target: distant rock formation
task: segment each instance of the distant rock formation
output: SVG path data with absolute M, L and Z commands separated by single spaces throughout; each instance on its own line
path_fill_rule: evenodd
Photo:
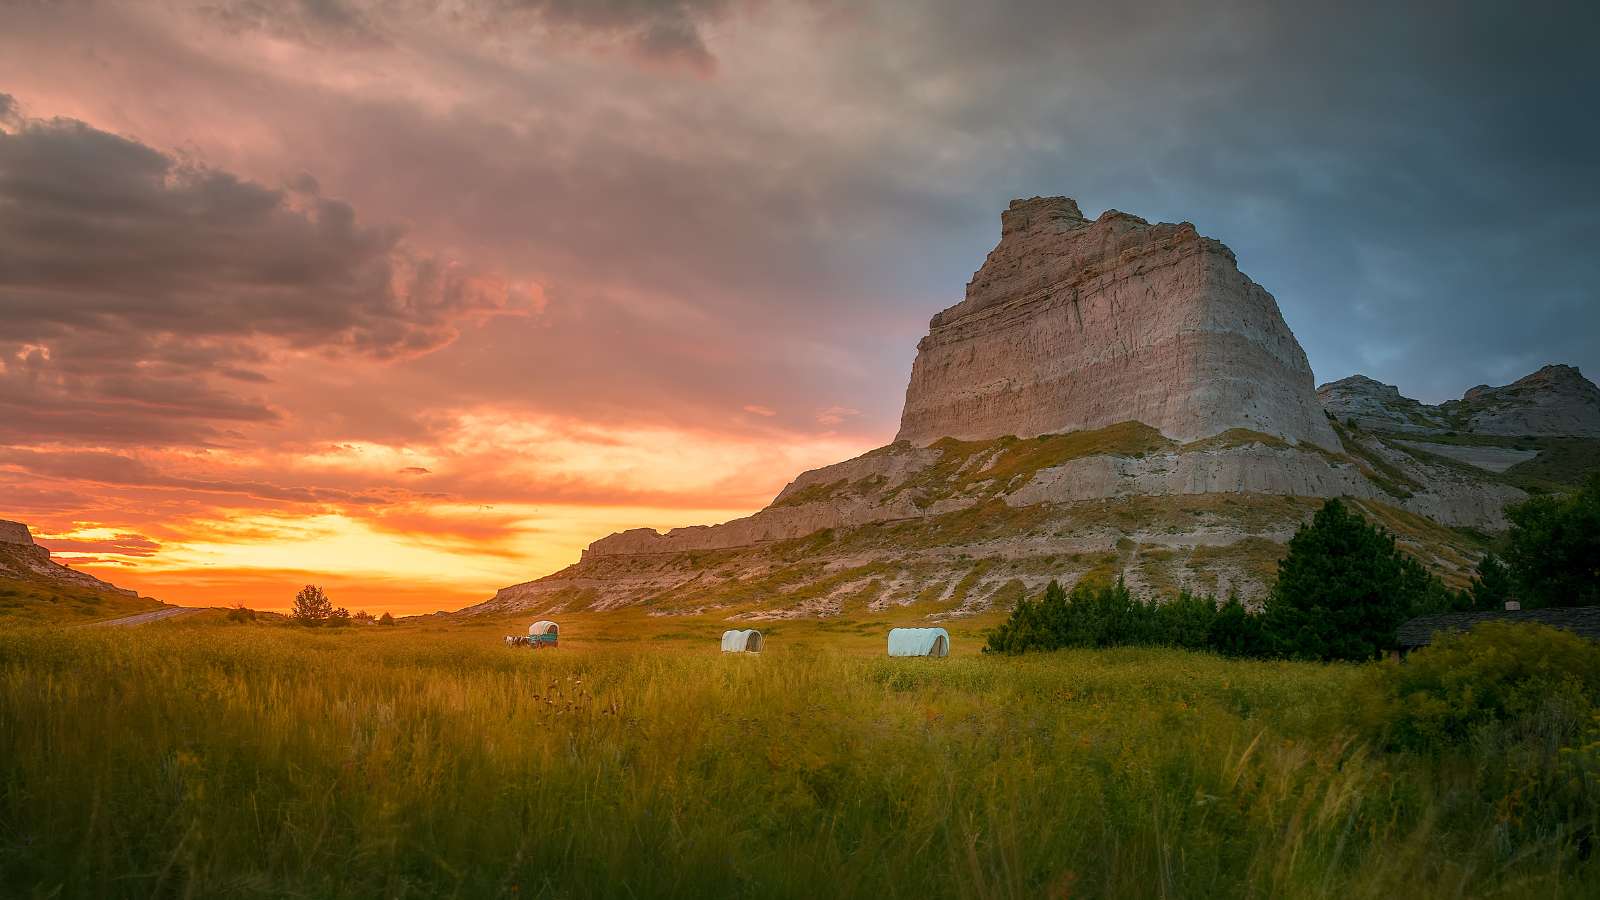
M 1332 417 L 1370 431 L 1440 435 L 1450 431 L 1483 435 L 1600 437 L 1600 389 L 1574 366 L 1548 365 L 1508 386 L 1494 387 L 1482 385 L 1467 390 L 1462 398 L 1433 407 L 1401 395 L 1398 389 L 1358 374 L 1317 388 L 1317 396 Z
M 1239 427 L 1337 452 L 1339 444 L 1317 403 L 1308 361 L 1270 294 L 1239 271 L 1233 253 L 1220 242 L 1200 236 L 1192 224 L 1154 224 L 1115 210 L 1088 221 L 1071 198 L 1015 200 L 1002 215 L 1002 238 L 967 287 L 965 300 L 933 316 L 914 363 L 897 439 L 923 447 L 943 437 L 974 440 L 1098 429 L 1132 419 L 1180 441 L 1194 441 Z
M 1483 434 L 1554 436 L 1558 435 L 1600 437 L 1600 389 L 1575 367 L 1567 365 L 1548 365 L 1510 385 L 1500 387 L 1478 386 L 1467 391 L 1461 400 L 1447 402 L 1440 407 L 1446 416 L 1462 422 L 1465 430 Z
M 53 561 L 48 550 L 35 543 L 28 526 L 19 522 L 0 520 L 0 578 L 11 578 L 67 586 L 99 592 L 116 594 L 137 598 L 137 592 L 117 586 Z
M 34 546 L 34 542 L 28 527 L 23 523 L 4 520 L 0 520 L 0 544 L 10 544 L 26 546 Z
M 1555 440 L 1559 464 L 1543 465 L 1548 449 L 1525 438 L 1454 438 L 1446 432 L 1595 434 L 1595 388 L 1568 367 L 1550 367 L 1509 387 L 1473 389 L 1463 400 L 1433 408 L 1403 397 L 1396 388 L 1357 375 L 1315 391 L 1306 358 L 1270 294 L 1239 272 L 1229 249 L 1185 224 L 1156 224 L 1112 210 L 1091 221 L 1065 197 L 1014 201 L 1002 215 L 1002 237 L 957 304 L 934 316 L 916 358 L 895 443 L 797 477 L 763 511 L 719 525 L 625 531 L 593 542 L 578 563 L 554 574 L 503 589 L 466 613 L 607 609 L 640 603 L 661 614 L 718 610 L 743 618 L 833 615 L 852 607 L 875 612 L 915 605 L 925 617 L 959 616 L 1010 603 L 1054 580 L 1125 577 L 1134 588 L 1169 594 L 1182 589 L 1259 599 L 1295 529 L 1328 497 L 1342 496 L 1396 533 L 1401 544 L 1447 578 L 1464 583 L 1484 546 L 1478 534 L 1504 528 L 1504 507 L 1535 490 L 1559 489 L 1588 451 Z

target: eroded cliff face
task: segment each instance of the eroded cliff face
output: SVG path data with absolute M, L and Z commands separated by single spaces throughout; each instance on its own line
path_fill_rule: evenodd
M 1058 197 L 1014 201 L 1002 215 L 1002 239 L 969 283 L 965 300 L 934 316 L 914 362 L 897 440 L 924 447 L 943 437 L 974 440 L 1098 429 L 1127 420 L 1140 421 L 1175 439 L 1189 442 L 1239 427 L 1335 451 L 1340 447 L 1316 400 L 1308 361 L 1270 294 L 1241 273 L 1225 245 L 1199 235 L 1192 224 L 1155 224 L 1115 210 L 1088 221 L 1072 200 Z

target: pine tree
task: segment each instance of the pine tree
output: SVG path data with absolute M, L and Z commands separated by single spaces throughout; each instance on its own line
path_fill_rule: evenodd
M 1295 658 L 1365 660 L 1394 645 L 1396 627 L 1409 616 L 1447 604 L 1447 592 L 1419 563 L 1396 548 L 1393 535 L 1368 523 L 1337 499 L 1331 499 L 1291 539 L 1287 556 L 1279 563 L 1278 578 L 1268 598 L 1263 626 L 1276 651 Z
M 1479 610 L 1503 609 L 1505 602 L 1513 597 L 1514 592 L 1513 581 L 1510 569 L 1494 553 L 1488 553 L 1480 560 L 1476 568 L 1476 573 L 1467 592 L 1471 608 Z
M 1558 607 L 1600 605 L 1600 474 L 1591 475 L 1579 491 L 1560 497 L 1535 497 L 1506 510 L 1511 523 L 1507 559 L 1513 580 L 1527 607 Z

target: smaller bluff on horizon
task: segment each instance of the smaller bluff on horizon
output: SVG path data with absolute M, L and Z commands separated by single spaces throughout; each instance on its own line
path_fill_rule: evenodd
M 1285 322 L 1272 295 L 1239 271 L 1233 253 L 1220 242 L 1199 235 L 1191 223 L 1157 224 L 1112 209 L 1089 221 L 1069 197 L 1014 200 L 1001 216 L 1002 238 L 967 286 L 966 299 L 932 317 L 929 334 L 919 342 L 897 439 L 924 447 L 940 439 L 985 440 L 1011 435 L 1023 437 L 1101 428 L 1129 420 L 1146 423 L 1170 438 L 1187 442 L 1242 428 L 1334 451 L 1342 449 L 1318 402 L 1307 358 Z

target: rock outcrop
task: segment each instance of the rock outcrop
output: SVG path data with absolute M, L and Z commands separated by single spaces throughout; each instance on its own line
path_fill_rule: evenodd
M 1445 430 L 1449 426 L 1439 408 L 1424 405 L 1413 399 L 1402 396 L 1397 386 L 1382 383 L 1362 375 L 1355 375 L 1317 387 L 1317 396 L 1324 409 L 1337 420 L 1370 431 L 1389 431 L 1413 433 L 1431 433 Z
M 1440 408 L 1447 417 L 1460 423 L 1461 430 L 1493 435 L 1572 436 L 1600 437 L 1600 388 L 1584 377 L 1576 367 L 1565 365 L 1548 365 L 1510 385 L 1499 387 L 1479 386 L 1468 390 L 1461 400 L 1445 402 Z
M 1220 242 L 1200 236 L 1192 224 L 1155 224 L 1115 210 L 1088 221 L 1071 199 L 1056 197 L 1014 201 L 1002 215 L 1002 239 L 967 286 L 966 299 L 932 317 L 929 334 L 919 343 L 897 438 L 923 447 L 943 437 L 975 440 L 1097 429 L 1128 420 L 1140 421 L 1179 441 L 1193 441 L 1239 427 L 1336 451 L 1340 447 L 1315 398 L 1311 372 L 1304 353 L 1284 321 L 1272 296 L 1238 270 L 1233 253 Z
M 29 529 L 24 523 L 0 520 L 0 544 L 8 544 L 26 546 L 35 546 Z
M 19 522 L 0 520 L 0 578 L 10 578 L 131 597 L 138 597 L 135 591 L 125 589 L 53 561 L 48 550 L 35 543 L 27 526 Z
M 1571 437 L 1600 437 L 1600 390 L 1574 366 L 1549 365 L 1502 388 L 1482 385 L 1467 390 L 1462 398 L 1432 407 L 1401 395 L 1398 388 L 1358 375 L 1323 385 L 1316 390 L 1320 402 L 1335 419 L 1368 431 L 1436 435 L 1452 432 L 1502 436 Z
M 963 615 L 1010 603 L 1054 579 L 1125 577 L 1134 588 L 1161 593 L 1189 590 L 1260 598 L 1290 535 L 1327 497 L 1342 496 L 1397 534 L 1402 545 L 1449 579 L 1464 582 L 1484 547 L 1478 534 L 1505 527 L 1504 506 L 1571 474 L 1575 437 L 1534 443 L 1465 434 L 1475 428 L 1588 435 L 1600 422 L 1594 387 L 1567 367 L 1551 367 L 1506 388 L 1473 390 L 1461 401 L 1435 408 L 1404 398 L 1396 388 L 1357 375 L 1315 391 L 1306 359 L 1270 294 L 1239 272 L 1229 249 L 1185 224 L 1155 224 L 1114 210 L 1089 221 L 1071 199 L 1014 201 L 1002 215 L 1002 238 L 966 289 L 966 299 L 933 317 L 914 364 L 898 439 L 887 447 L 797 476 L 763 511 L 719 525 L 625 531 L 596 541 L 567 570 L 506 588 L 466 613 L 607 609 L 642 604 L 661 614 L 721 610 L 731 617 L 811 616 L 916 605 L 928 617 Z M 1564 454 L 1560 465 L 1540 465 L 1550 453 Z

